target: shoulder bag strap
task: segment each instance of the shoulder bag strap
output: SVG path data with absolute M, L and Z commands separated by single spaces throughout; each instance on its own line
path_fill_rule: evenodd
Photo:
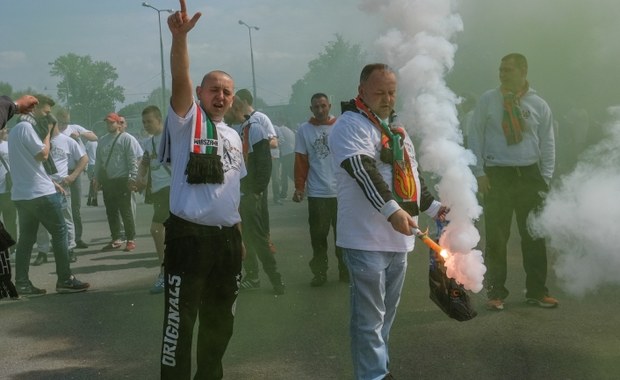
M 153 136 L 151 140 L 152 144 L 152 150 L 151 155 L 157 154 L 156 153 L 156 146 L 155 148 L 154 137 L 156 136 Z M 165 163 L 162 163 L 162 167 L 165 169 L 169 176 L 170 174 L 171 176 L 171 172 L 170 170 L 166 165 Z M 149 167 L 149 172 L 150 170 L 150 165 Z
M 118 139 L 123 132 L 122 132 L 118 134 L 114 140 L 107 158 L 105 163 L 104 165 L 104 169 L 107 169 L 107 166 L 110 160 L 113 149 Z

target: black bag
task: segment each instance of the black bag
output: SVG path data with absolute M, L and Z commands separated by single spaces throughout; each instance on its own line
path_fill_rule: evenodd
M 12 182 L 11 174 L 7 163 L 1 155 L 0 156 L 0 163 L 2 164 L 6 171 L 5 180 L 6 192 L 10 192 L 12 188 L 13 183 Z
M 7 231 L 1 221 L 0 223 L 0 251 L 5 251 L 16 243 L 12 236 Z
M 462 285 L 451 278 L 447 277 L 443 258 L 437 253 L 431 249 L 430 251 L 429 278 L 429 298 L 449 317 L 459 321 L 467 321 L 474 318 L 477 314 L 471 303 L 470 297 Z M 439 239 L 443 226 L 442 222 L 437 222 L 437 242 Z
M 144 203 L 147 204 L 153 204 L 153 198 L 151 181 L 150 173 L 147 181 L 148 181 L 144 191 Z
M 99 183 L 104 184 L 108 181 L 108 178 L 106 169 L 104 167 L 100 167 L 99 170 L 97 177 L 99 182 Z
M 0 253 L 0 299 L 5 298 L 9 298 L 16 299 L 19 297 L 16 289 L 11 279 L 11 268 L 8 250 L 2 250 Z
M 6 192 L 11 192 L 12 186 L 13 185 L 11 175 L 9 172 L 7 172 L 5 178 Z
M 89 187 L 89 191 L 87 201 L 87 205 L 90 206 L 98 206 L 98 191 L 95 189 L 94 184 L 94 179 L 90 181 Z

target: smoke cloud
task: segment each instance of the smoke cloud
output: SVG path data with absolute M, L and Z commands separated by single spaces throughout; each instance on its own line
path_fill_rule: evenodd
M 420 140 L 419 161 L 424 170 L 433 172 L 441 177 L 437 190 L 441 202 L 451 208 L 448 217 L 450 222 L 439 243 L 451 252 L 446 262 L 448 276 L 454 278 L 467 289 L 478 292 L 482 289 L 483 276 L 486 271 L 480 251 L 473 249 L 481 238 L 473 223 L 482 213 L 475 196 L 476 181 L 468 166 L 476 162 L 473 154 L 463 148 L 456 107 L 460 99 L 447 87 L 444 77 L 454 64 L 454 57 L 457 47 L 451 41 L 456 33 L 463 30 L 463 24 L 458 14 L 454 13 L 454 2 L 450 0 L 394 0 L 390 1 L 363 1 L 361 8 L 368 11 L 379 12 L 393 28 L 383 35 L 377 42 L 388 63 L 399 72 L 399 93 L 403 103 L 400 115 L 412 134 Z
M 549 247 L 557 251 L 558 256 L 553 268 L 563 288 L 573 295 L 582 296 L 605 285 L 620 284 L 620 256 L 618 252 L 617 236 L 620 223 L 620 204 L 617 200 L 620 181 L 620 105 L 608 109 L 612 121 L 607 126 L 607 138 L 592 147 L 583 154 L 574 170 L 560 179 L 559 184 L 551 189 L 545 201 L 542 211 L 530 220 L 530 227 L 538 235 L 546 238 Z

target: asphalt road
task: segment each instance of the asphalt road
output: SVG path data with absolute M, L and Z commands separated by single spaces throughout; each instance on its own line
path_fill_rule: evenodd
M 597 294 L 578 299 L 562 293 L 551 273 L 549 288 L 561 301 L 560 308 L 549 310 L 526 305 L 523 296 L 524 279 L 517 237 L 510 241 L 509 288 L 513 291 L 503 312 L 484 311 L 484 296 L 472 295 L 480 315 L 469 322 L 458 322 L 447 318 L 428 298 L 426 249 L 419 243 L 411 256 L 404 292 L 390 342 L 392 372 L 398 380 L 421 379 L 620 379 L 620 310 L 617 286 L 601 289 Z M 31 269 L 31 279 L 36 286 L 46 288 L 49 295 L 20 301 L 0 301 L 0 379 L 158 379 L 163 296 L 147 294 L 159 268 L 149 232 L 151 206 L 138 204 L 137 249 L 133 252 L 99 252 L 108 241 L 108 230 L 103 207 L 83 206 L 84 238 L 90 245 L 90 249 L 78 250 L 78 261 L 72 267 L 76 277 L 93 285 L 87 293 L 63 295 L 54 293 L 55 278 L 53 261 Z M 311 275 L 307 265 L 311 255 L 307 224 L 307 204 L 288 201 L 282 206 L 270 205 L 273 242 L 277 245 L 277 261 L 287 286 L 286 295 L 274 296 L 263 273 L 263 288 L 241 293 L 238 300 L 235 331 L 224 360 L 225 380 L 277 380 L 352 379 L 352 372 L 348 344 L 348 286 L 338 282 L 335 264 L 330 268 L 328 283 L 319 289 L 309 287 Z

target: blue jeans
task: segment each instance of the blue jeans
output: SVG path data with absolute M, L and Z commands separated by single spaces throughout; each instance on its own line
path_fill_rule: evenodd
M 405 277 L 407 265 L 407 252 L 388 252 L 366 251 L 343 248 L 343 257 L 350 273 L 350 324 L 351 348 L 355 379 L 360 380 L 382 380 L 389 372 L 388 368 L 389 362 L 388 347 L 389 333 L 395 317 Z
M 43 225 L 52 236 L 52 242 L 57 274 L 59 282 L 68 280 L 71 274 L 68 257 L 68 250 L 67 227 L 63 214 L 61 198 L 62 194 L 57 193 L 28 200 L 14 201 L 18 214 L 19 226 L 19 236 L 16 248 L 16 272 L 15 279 L 17 285 L 27 284 L 29 280 L 29 269 L 32 249 L 36 239 L 39 223 Z

